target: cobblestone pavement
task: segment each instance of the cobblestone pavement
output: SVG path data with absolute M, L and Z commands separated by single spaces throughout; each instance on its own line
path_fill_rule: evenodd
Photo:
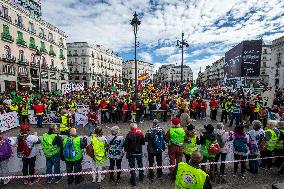
M 219 189 L 240 189 L 244 188 L 249 189 L 262 189 L 271 188 L 273 183 L 277 183 L 284 180 L 284 175 L 277 175 L 277 169 L 275 168 L 271 170 L 264 170 L 260 169 L 259 174 L 255 175 L 251 174 L 247 172 L 245 180 L 240 177 L 233 177 L 232 172 L 232 164 L 227 164 L 226 168 L 227 176 L 222 179 L 218 178 L 213 183 L 214 188 Z M 91 176 L 87 175 L 89 176 L 85 176 L 85 181 L 78 186 L 73 185 L 69 187 L 65 178 L 58 184 L 47 185 L 43 180 L 36 184 L 32 186 L 24 186 L 20 180 L 13 180 L 9 185 L 5 186 L 1 186 L 1 188 L 6 189 L 19 188 L 17 187 L 26 188 L 34 188 L 38 189 L 43 188 L 81 188 L 79 189 L 88 188 L 96 188 L 96 185 L 91 183 Z M 165 174 L 161 180 L 155 180 L 154 182 L 150 182 L 147 176 L 142 183 L 138 183 L 138 186 L 135 188 L 162 188 L 169 189 L 174 187 L 174 183 L 171 182 L 166 175 L 167 171 L 168 170 L 164 170 Z M 121 183 L 117 185 L 113 183 L 109 183 L 108 178 L 108 174 L 101 184 L 101 188 L 131 188 L 129 182 L 129 173 L 123 173 Z M 209 118 L 205 120 L 197 120 L 194 124 L 198 130 L 202 128 L 204 124 L 209 123 L 216 125 L 216 121 L 212 122 Z M 152 124 L 152 121 L 146 121 L 138 125 L 144 133 Z M 125 136 L 128 132 L 129 128 L 127 123 L 119 123 L 121 130 L 121 134 Z M 79 135 L 88 135 L 88 128 L 81 128 L 77 129 Z M 115 124 L 105 124 L 102 125 L 105 134 L 109 134 L 109 128 Z M 18 129 L 14 129 L 7 132 L 6 134 L 10 136 L 16 136 L 18 133 Z M 161 122 L 160 124 L 166 131 L 170 126 L 170 122 Z M 41 135 L 48 130 L 46 129 L 38 129 L 33 126 L 32 131 L 37 131 Z M 144 147 L 144 166 L 148 165 L 146 156 L 148 156 Z M 166 155 L 164 159 L 164 164 L 168 165 L 167 158 Z M 127 163 L 124 159 L 123 168 L 127 168 Z M 229 155 L 228 159 L 232 159 L 232 155 Z

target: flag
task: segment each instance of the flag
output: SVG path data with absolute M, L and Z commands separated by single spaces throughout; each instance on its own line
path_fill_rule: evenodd
M 198 92 L 198 87 L 196 85 L 192 85 L 190 91 L 189 95 L 192 96 L 196 95 Z

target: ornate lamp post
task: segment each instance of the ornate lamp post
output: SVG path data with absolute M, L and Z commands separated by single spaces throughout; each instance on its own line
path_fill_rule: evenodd
M 135 97 L 134 97 L 136 101 L 137 97 L 138 89 L 137 82 L 138 78 L 137 71 L 138 67 L 137 69 L 137 54 L 136 50 L 137 46 L 137 35 L 138 27 L 141 23 L 141 22 L 138 17 L 137 13 L 135 12 L 133 16 L 134 16 L 133 19 L 132 19 L 130 24 L 133 26 L 134 35 L 135 39 L 135 59 L 134 57 L 135 63 Z
M 42 78 L 41 71 L 41 52 L 38 50 L 37 50 L 35 55 L 37 58 L 38 60 L 39 58 L 39 93 L 41 93 L 41 89 L 42 87 L 41 82 Z
M 184 34 L 182 31 L 182 38 L 181 42 L 180 40 L 177 40 L 177 42 L 176 46 L 182 49 L 182 55 L 181 70 L 181 83 L 183 83 L 183 61 L 184 57 L 183 59 L 184 53 L 184 46 L 189 47 L 189 46 L 188 42 L 184 40 Z

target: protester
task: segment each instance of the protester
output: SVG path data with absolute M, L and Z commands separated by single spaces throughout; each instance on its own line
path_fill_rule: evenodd
M 93 147 L 94 153 L 94 160 L 92 170 L 94 172 L 98 171 L 102 171 L 105 163 L 108 158 L 107 155 L 107 142 L 106 138 L 103 134 L 103 132 L 102 128 L 98 126 L 98 127 L 95 128 L 94 135 L 92 135 L 92 140 L 91 142 Z M 93 173 L 92 175 L 93 181 L 91 182 L 96 182 L 101 183 L 101 182 L 103 179 L 102 173 L 100 172 L 96 173 Z
M 203 98 L 200 103 L 200 112 L 201 116 L 200 114 L 201 118 L 206 118 L 207 103 Z
M 0 135 L 0 177 L 5 177 L 9 176 L 8 173 L 9 173 L 9 169 L 8 164 L 9 160 L 12 155 L 12 146 L 15 145 L 15 141 L 10 137 L 8 137 L 4 135 Z M 0 179 L 0 183 L 4 183 L 2 184 L 5 185 L 9 183 L 10 181 L 10 179 Z
M 219 159 L 221 159 L 221 162 L 223 162 L 225 161 L 230 148 L 229 146 L 230 136 L 229 132 L 226 132 L 225 128 L 224 130 L 224 125 L 223 123 L 219 123 L 217 124 L 217 128 L 214 132 L 216 136 L 216 139 L 218 143 L 220 146 L 220 151 L 215 157 L 215 162 L 219 162 Z M 220 170 L 220 176 L 225 176 L 225 164 L 226 163 L 221 163 Z M 218 169 L 218 165 L 216 163 L 215 165 L 215 171 L 219 170 Z
M 83 139 L 78 136 L 77 137 L 77 132 L 75 128 L 70 128 L 70 132 L 68 137 L 64 138 L 62 145 L 63 153 L 64 160 L 66 164 L 66 169 L 67 173 L 77 173 L 82 171 L 82 169 L 83 149 L 87 146 L 87 138 L 84 137 Z M 69 174 L 68 179 L 68 183 L 69 185 L 73 183 L 75 179 L 75 182 L 76 185 L 82 182 L 85 179 L 81 176 L 83 175 L 78 175 L 74 176 Z
M 236 123 L 236 126 L 238 126 L 240 122 L 241 116 L 242 111 L 241 113 L 241 107 L 238 101 L 233 100 L 232 103 L 233 103 L 232 114 L 230 123 L 229 127 L 231 127 L 233 124 L 234 119 Z
M 142 154 L 142 146 L 145 145 L 145 140 L 143 132 L 139 129 L 137 124 L 135 123 L 131 123 L 130 126 L 130 130 L 128 134 L 126 136 L 124 145 L 124 149 L 126 153 L 126 158 L 128 159 L 129 167 L 131 168 L 135 168 L 135 159 L 137 162 L 138 169 L 143 167 Z M 133 170 L 129 172 L 131 175 L 130 182 L 132 186 L 136 186 L 137 184 L 136 178 L 136 174 L 134 170 Z M 143 170 L 139 170 L 139 181 L 142 182 L 144 178 L 144 172 Z
M 147 131 L 145 137 L 145 142 L 147 142 L 147 149 L 148 155 L 149 167 L 153 167 L 154 165 L 155 157 L 156 159 L 157 166 L 162 166 L 162 156 L 165 149 L 165 142 L 164 140 L 165 134 L 164 130 L 160 127 L 159 126 L 159 122 L 156 118 L 154 121 L 153 119 L 153 126 L 149 129 Z M 157 178 L 160 180 L 163 174 L 163 173 L 161 168 L 158 168 L 157 171 Z M 151 169 L 149 171 L 149 177 L 152 182 L 154 179 L 154 171 L 155 170 Z
M 46 158 L 46 174 L 60 174 L 60 157 L 61 149 L 60 147 L 62 142 L 62 138 L 58 135 L 58 127 L 55 125 L 51 125 L 49 128 L 49 129 L 48 133 L 43 134 L 41 144 L 44 154 Z M 47 177 L 47 184 L 51 184 L 52 182 L 53 179 L 55 183 L 59 183 L 59 182 L 61 179 L 61 177 Z M 54 171 L 52 171 L 53 169 L 54 166 Z
M 189 111 L 187 107 L 181 115 L 180 114 L 180 119 L 181 123 L 180 124 L 182 128 L 185 128 L 190 124 L 191 120 L 189 113 Z
M 260 143 L 260 139 L 264 137 L 264 131 L 262 128 L 262 123 L 258 120 L 254 120 L 252 123 L 252 127 L 253 129 L 248 132 L 249 139 L 249 153 L 248 158 L 250 159 L 249 162 L 249 171 L 252 173 L 258 173 L 258 160 L 253 160 L 256 159 L 260 154 L 259 147 L 258 147 Z
M 35 145 L 40 143 L 41 142 L 36 131 L 34 134 L 30 134 L 30 126 L 28 125 L 21 125 L 20 128 L 20 133 L 17 138 L 17 156 L 22 159 L 23 165 L 22 170 L 23 176 L 32 175 L 36 174 L 35 173 L 35 166 L 36 158 L 38 151 L 37 147 Z M 27 185 L 27 184 L 32 185 L 40 180 L 33 177 L 29 177 L 31 178 L 24 179 L 24 184 Z
M 169 161 L 170 165 L 175 165 L 182 161 L 183 153 L 183 145 L 186 138 L 186 134 L 183 128 L 181 127 L 180 126 L 180 119 L 178 118 L 174 118 L 170 121 L 172 121 L 172 125 L 170 129 L 167 132 L 165 137 L 165 141 L 168 143 L 168 147 Z M 170 177 L 173 181 L 174 177 L 174 168 L 170 168 L 169 178 Z
M 261 158 L 264 158 L 271 157 L 275 150 L 278 139 L 277 132 L 279 132 L 277 128 L 277 121 L 273 120 L 269 120 L 267 124 L 267 126 L 264 133 L 265 133 L 265 137 L 262 139 L 261 144 L 260 155 L 261 153 Z M 262 168 L 266 168 L 271 169 L 272 167 L 272 159 L 270 158 L 268 159 L 262 159 L 260 167 Z
M 117 169 L 121 169 L 122 157 L 123 159 L 124 154 L 123 147 L 124 141 L 124 137 L 120 135 L 119 134 L 120 130 L 118 126 L 113 126 L 111 129 L 111 135 L 107 137 L 107 144 L 109 148 L 108 151 L 108 156 L 110 161 L 110 165 L 109 170 L 114 170 L 115 165 Z M 121 178 L 121 172 L 117 172 L 116 183 L 119 183 Z M 110 172 L 110 181 L 112 182 L 115 180 L 113 172 Z
M 182 162 L 178 163 L 175 179 L 175 188 L 182 188 L 195 189 L 193 188 L 200 189 L 212 189 L 212 185 L 211 184 L 210 179 L 206 172 L 205 172 L 201 169 L 199 164 L 202 162 L 202 158 L 203 158 L 201 153 L 197 151 L 194 151 L 192 155 L 189 164 Z
M 34 114 L 36 115 L 37 119 L 37 127 L 43 127 L 42 122 L 43 124 L 43 116 L 45 113 L 45 105 L 43 104 L 39 101 L 40 102 L 35 102 L 34 109 Z
M 234 130 L 234 134 L 231 137 L 232 140 L 233 138 L 233 143 L 234 159 L 235 161 L 242 160 L 246 160 L 249 153 L 249 149 L 248 144 L 249 146 L 249 137 L 245 131 L 244 130 L 244 126 L 242 125 L 238 125 L 240 126 L 236 126 Z M 240 162 L 241 166 L 241 178 L 245 178 L 245 169 L 246 171 L 245 161 L 242 161 Z M 233 176 L 237 176 L 238 166 L 239 162 L 234 162 L 234 171 Z
M 214 120 L 216 120 L 217 113 L 219 105 L 217 104 L 219 103 L 218 100 L 213 97 L 212 98 L 210 102 L 211 115 L 211 119 Z
M 68 113 L 64 110 L 63 112 L 62 110 L 61 117 L 60 132 L 61 135 L 69 135 L 70 129 L 71 127 L 69 123 L 69 119 L 70 117 Z
M 187 126 L 186 135 L 186 140 L 185 140 L 183 145 L 185 158 L 186 159 L 186 163 L 189 163 L 189 161 L 193 152 L 197 150 L 198 148 L 197 144 L 199 143 L 199 140 L 196 132 L 195 129 L 194 125 L 190 124 Z
M 275 156 L 283 156 L 281 157 L 277 157 L 275 160 L 275 164 L 278 168 L 279 167 L 283 164 L 284 160 L 284 131 L 284 121 L 279 121 L 277 124 L 277 128 L 279 132 L 278 136 L 278 140 L 276 144 L 276 146 L 274 152 Z

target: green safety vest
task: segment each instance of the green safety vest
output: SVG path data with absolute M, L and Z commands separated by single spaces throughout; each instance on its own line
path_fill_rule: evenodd
M 282 149 L 283 151 L 283 138 L 282 140 L 280 139 L 279 138 L 276 144 L 276 149 Z M 284 136 L 284 129 L 281 129 L 280 132 L 280 134 L 281 132 Z M 280 137 L 281 134 L 278 136 Z
M 274 130 L 270 129 L 268 129 L 264 132 L 270 132 L 271 136 L 271 137 L 267 142 L 267 150 L 272 151 L 276 148 L 276 144 L 278 140 L 278 138 Z
M 144 101 L 144 107 L 148 107 L 149 101 L 149 99 L 144 99 L 143 103 Z
M 59 154 L 60 150 L 60 147 L 56 145 L 53 145 L 53 142 L 55 138 L 58 135 L 56 134 L 49 134 L 45 133 L 44 135 L 43 133 L 42 143 L 41 141 L 41 146 L 45 155 L 47 158 Z
M 106 147 L 106 143 L 98 140 L 96 136 L 94 135 L 93 134 L 92 140 L 92 144 L 94 151 L 94 160 L 95 160 L 97 164 L 101 165 L 105 164 L 104 163 L 108 158 L 107 159 Z
M 177 127 L 179 128 L 170 128 L 170 144 L 179 145 L 177 146 L 182 146 L 184 142 L 186 135 L 186 134 L 183 128 Z
M 202 170 L 189 165 L 188 164 L 184 162 L 180 162 L 178 165 L 178 168 L 176 176 L 175 185 L 175 189 L 203 189 L 204 184 L 208 175 Z
M 70 129 L 68 122 L 69 124 L 69 120 L 67 114 L 65 114 L 61 116 L 62 122 L 60 125 L 60 132 L 67 131 Z
M 64 149 L 67 143 L 67 141 L 70 137 L 73 141 L 75 154 L 75 157 L 70 159 L 69 158 L 65 158 L 66 161 L 76 161 L 82 158 L 83 156 L 83 150 L 81 148 L 80 143 L 81 145 L 81 141 L 80 137 L 74 137 L 70 136 L 66 138 L 64 138 L 63 143 L 63 149 Z
M 28 107 L 24 108 L 23 106 L 22 109 L 21 114 L 26 116 L 27 114 L 28 116 L 28 109 L 29 111 Z
M 208 150 L 210 147 L 212 143 L 212 142 L 207 139 L 206 138 L 205 145 L 203 145 L 200 147 L 200 151 L 203 156 L 206 157 L 211 158 L 209 157 L 214 157 L 217 155 L 209 154 Z
M 188 143 L 189 142 L 185 142 L 183 146 L 184 150 L 184 153 L 190 155 L 195 151 L 198 149 L 196 142 L 197 138 L 196 134 L 193 138 L 190 138 L 190 142 Z

